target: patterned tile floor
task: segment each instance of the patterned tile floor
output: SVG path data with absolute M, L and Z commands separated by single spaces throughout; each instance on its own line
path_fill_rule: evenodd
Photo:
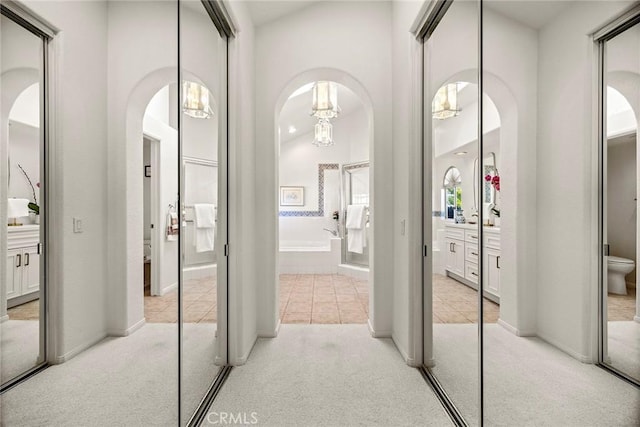
M 636 288 L 627 287 L 627 295 L 618 295 L 609 293 L 607 298 L 608 318 L 609 321 L 620 321 L 633 320 L 636 310 Z
M 280 275 L 280 315 L 283 323 L 366 323 L 368 317 L 369 291 L 367 281 L 359 281 L 345 276 L 333 275 Z M 433 306 L 435 323 L 477 323 L 477 314 L 474 306 L 477 296 L 476 291 L 450 278 L 440 275 L 434 275 L 434 287 Z M 187 323 L 216 322 L 216 281 L 214 277 L 186 281 L 184 294 L 185 306 L 184 316 Z M 146 322 L 153 323 L 173 323 L 177 321 L 177 289 L 161 297 L 144 296 Z M 636 288 L 628 288 L 628 295 L 608 294 L 608 317 L 610 321 L 633 320 L 635 312 Z M 9 318 L 15 320 L 37 320 L 39 316 L 39 299 L 8 309 Z M 484 322 L 496 323 L 499 312 L 499 305 L 485 299 L 484 314 Z
M 185 281 L 183 294 L 184 310 L 183 309 L 184 322 L 189 323 L 215 323 L 217 314 L 216 297 L 217 297 L 216 276 L 212 276 L 203 278 Z M 150 296 L 147 291 L 144 298 L 145 317 L 147 322 L 152 323 L 173 323 L 177 322 L 177 306 L 178 296 L 177 289 L 176 289 L 162 296 Z
M 292 274 L 281 274 L 280 279 L 280 317 L 282 323 L 331 324 L 366 323 L 368 318 L 369 296 L 369 289 L 368 282 L 354 279 L 348 276 L 336 275 Z
M 477 291 L 451 278 L 441 275 L 433 274 L 433 319 L 434 323 L 477 323 L 478 319 L 477 300 L 478 296 Z M 496 323 L 499 316 L 499 305 L 485 298 L 483 309 L 483 321 L 486 323 Z

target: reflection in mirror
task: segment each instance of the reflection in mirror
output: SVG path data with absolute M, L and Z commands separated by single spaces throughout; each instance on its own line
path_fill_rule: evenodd
M 606 88 L 604 111 L 606 119 L 606 139 L 604 148 L 603 171 L 605 182 L 603 233 L 604 241 L 609 245 L 609 255 L 604 259 L 605 272 L 603 279 L 607 297 L 603 308 L 604 322 L 603 362 L 640 383 L 640 297 L 637 292 L 637 277 L 638 253 L 640 246 L 640 218 L 637 214 L 640 177 L 638 142 L 638 121 L 640 114 L 640 23 L 607 41 L 605 46 L 606 58 L 605 82 Z
M 218 161 L 226 157 L 226 41 L 220 35 L 200 1 L 182 1 L 180 17 L 180 48 L 182 81 L 181 104 L 181 186 L 180 190 L 181 216 L 181 277 L 180 286 L 182 317 L 182 330 L 181 425 L 187 424 L 219 371 L 219 365 L 225 361 L 221 344 L 218 317 L 221 312 L 218 302 L 224 290 L 226 266 L 223 214 L 226 210 L 226 184 Z
M 40 83 L 44 75 L 42 63 L 43 40 L 2 14 L 0 25 L 1 56 L 0 61 L 0 90 L 1 100 L 0 135 L 3 167 L 1 187 L 3 218 L 7 217 L 7 223 L 3 225 L 1 258 L 6 270 L 2 269 L 0 293 L 0 383 L 4 384 L 44 362 L 44 284 L 41 273 L 42 259 L 40 253 L 41 236 L 44 232 L 44 222 L 39 221 L 44 212 L 43 200 L 44 177 L 41 173 L 41 163 L 43 144 L 41 125 L 43 106 Z
M 478 320 L 478 286 L 479 280 L 478 221 L 473 181 L 474 160 L 478 155 L 478 112 L 479 108 L 477 74 L 478 4 L 474 2 L 453 2 L 431 36 L 425 43 L 425 108 L 433 113 L 430 121 L 425 124 L 425 171 L 431 171 L 431 188 L 426 188 L 425 199 L 430 201 L 433 217 L 424 221 L 431 225 L 425 232 L 425 243 L 432 242 L 433 257 L 426 257 L 425 280 L 425 364 L 469 425 L 478 424 L 480 417 L 479 395 Z M 456 47 L 456 55 L 451 54 L 452 45 Z

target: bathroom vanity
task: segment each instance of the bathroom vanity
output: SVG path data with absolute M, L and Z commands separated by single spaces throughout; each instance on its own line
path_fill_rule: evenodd
M 479 238 L 477 225 L 467 224 L 452 224 L 445 225 L 445 269 L 448 276 L 474 289 L 478 289 Z M 500 228 L 484 226 L 483 231 L 484 235 L 483 244 L 484 286 L 483 293 L 486 298 L 499 303 L 500 295 Z
M 30 225 L 12 226 L 7 227 L 7 254 L 8 258 L 7 263 L 7 279 L 6 283 L 7 287 L 6 295 L 8 308 L 10 308 L 39 298 L 40 267 L 39 254 L 40 225 L 35 224 L 28 224 Z

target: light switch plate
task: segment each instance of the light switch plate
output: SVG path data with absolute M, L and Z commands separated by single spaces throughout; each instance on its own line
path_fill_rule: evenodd
M 83 231 L 83 221 L 81 218 L 75 217 L 73 219 L 73 229 L 74 233 L 82 233 Z

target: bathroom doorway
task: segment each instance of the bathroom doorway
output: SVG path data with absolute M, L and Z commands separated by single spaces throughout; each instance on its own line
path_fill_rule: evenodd
M 637 289 L 637 274 L 640 222 L 637 214 L 640 177 L 638 165 L 638 119 L 640 115 L 640 54 L 640 15 L 636 14 L 635 25 L 627 25 L 625 30 L 600 40 L 601 58 L 601 98 L 602 102 L 600 159 L 601 177 L 601 230 L 602 248 L 601 259 L 600 352 L 599 359 L 601 363 L 636 384 L 640 383 L 640 301 Z
M 369 157 L 370 129 L 369 116 L 362 101 L 346 86 L 337 82 L 320 80 L 309 82 L 295 89 L 284 104 L 278 117 L 279 135 L 279 169 L 278 180 L 279 254 L 278 276 L 280 285 L 279 318 L 282 323 L 327 324 L 367 323 L 369 310 L 369 254 L 368 233 L 371 227 L 369 200 Z M 349 216 L 359 219 L 349 224 Z M 315 111 L 315 115 L 309 116 L 309 108 Z

